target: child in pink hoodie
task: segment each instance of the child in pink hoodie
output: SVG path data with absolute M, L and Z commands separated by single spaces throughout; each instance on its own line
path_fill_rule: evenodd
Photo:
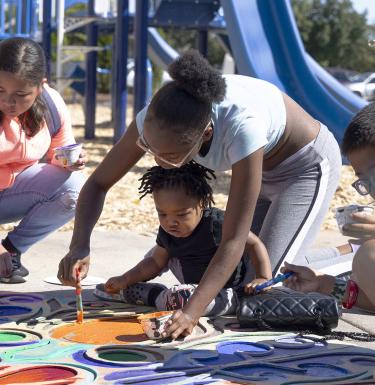
M 46 65 L 43 51 L 37 43 L 29 39 L 21 38 L 10 38 L 0 42 L 0 224 L 21 221 L 0 243 L 0 283 L 22 283 L 29 272 L 21 263 L 20 257 L 29 247 L 66 223 L 74 216 L 76 200 L 83 183 L 81 172 L 73 172 L 84 168 L 85 158 L 82 152 L 77 163 L 69 167 L 63 167 L 53 155 L 54 148 L 75 143 L 69 113 L 65 104 L 58 92 L 48 86 L 45 81 Z M 57 127 L 51 127 L 54 117 Z M 48 163 L 38 163 L 44 157 Z

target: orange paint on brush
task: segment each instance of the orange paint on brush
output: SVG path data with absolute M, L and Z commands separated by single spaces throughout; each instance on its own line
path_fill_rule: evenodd
M 59 366 L 36 366 L 34 367 L 24 368 L 18 369 L 17 367 L 16 371 L 9 372 L 3 374 L 0 370 L 0 385 L 21 384 L 29 384 L 41 382 L 48 384 L 47 380 L 48 381 L 54 381 L 49 384 L 56 384 L 58 380 L 65 380 L 63 384 L 72 384 L 76 382 L 74 378 L 78 373 L 72 368 Z
M 142 327 L 136 319 L 122 318 L 111 318 L 109 319 L 101 319 L 86 321 L 82 324 L 74 323 L 57 327 L 50 332 L 51 337 L 58 339 L 62 339 L 79 343 L 84 343 L 101 345 L 106 344 L 124 344 L 144 341 L 148 339 L 144 333 Z
M 83 311 L 77 311 L 77 323 L 82 324 L 83 322 Z

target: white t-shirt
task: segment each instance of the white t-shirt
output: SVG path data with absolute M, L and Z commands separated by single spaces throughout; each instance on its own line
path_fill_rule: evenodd
M 211 145 L 208 153 L 203 157 L 198 154 L 194 159 L 197 163 L 216 171 L 223 171 L 231 169 L 232 165 L 263 147 L 265 153 L 269 152 L 278 142 L 284 132 L 286 121 L 286 110 L 281 91 L 271 83 L 254 78 L 240 75 L 225 75 L 226 85 L 226 97 L 221 103 L 212 105 L 212 118 L 214 127 Z M 136 115 L 136 122 L 139 133 L 143 133 L 143 125 L 148 105 Z

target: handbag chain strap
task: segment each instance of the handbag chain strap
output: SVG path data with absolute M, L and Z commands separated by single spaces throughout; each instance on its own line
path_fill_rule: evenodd
M 305 330 L 298 333 L 297 337 L 301 338 L 305 337 L 315 342 L 322 342 L 330 340 L 337 340 L 344 341 L 345 337 L 355 341 L 368 342 L 375 342 L 375 335 L 365 332 L 355 332 L 335 331 L 331 331 L 327 332 L 317 331 Z M 314 337 L 310 334 L 318 335 L 321 337 Z

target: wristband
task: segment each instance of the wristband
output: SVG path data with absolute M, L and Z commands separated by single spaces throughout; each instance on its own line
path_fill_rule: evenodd
M 348 292 L 348 297 L 346 301 L 342 303 L 342 306 L 346 309 L 351 309 L 356 302 L 358 297 L 359 289 L 359 288 L 356 282 L 352 280 L 349 280 L 347 284 Z
M 331 293 L 332 296 L 335 297 L 335 298 L 340 305 L 345 295 L 346 289 L 348 283 L 346 280 L 336 277 L 335 276 L 335 281 L 333 289 Z

